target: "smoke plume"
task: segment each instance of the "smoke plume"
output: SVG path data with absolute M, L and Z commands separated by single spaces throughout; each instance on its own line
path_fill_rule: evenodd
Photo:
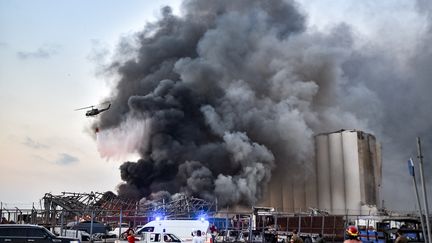
M 220 205 L 253 205 L 259 201 L 271 177 L 281 176 L 298 180 L 307 180 L 308 174 L 299 173 L 314 159 L 313 134 L 352 128 L 376 134 L 379 140 L 389 144 L 391 155 L 384 153 L 384 159 L 405 159 L 403 152 L 409 154 L 416 135 L 431 129 L 429 116 L 431 109 L 431 60 L 430 34 L 419 42 L 415 53 L 401 60 L 393 58 L 394 53 L 378 46 L 358 46 L 350 25 L 341 24 L 324 33 L 306 28 L 306 16 L 295 2 L 287 0 L 219 0 L 185 0 L 182 6 L 182 16 L 175 16 L 169 7 L 163 7 L 160 20 L 146 26 L 143 30 L 121 41 L 108 71 L 119 78 L 110 98 L 112 106 L 109 112 L 102 113 L 94 125 L 111 135 L 106 140 L 117 140 L 114 147 L 98 142 L 102 156 L 113 157 L 117 154 L 137 152 L 141 159 L 120 165 L 121 178 L 126 182 L 119 186 L 119 194 L 124 197 L 151 198 L 155 195 L 182 193 L 210 200 L 218 199 Z M 429 134 L 424 143 L 432 146 L 432 138 Z

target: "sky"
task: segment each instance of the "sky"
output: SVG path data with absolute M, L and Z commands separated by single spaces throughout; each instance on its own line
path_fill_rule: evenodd
M 124 161 L 137 155 L 132 154 L 108 159 L 100 154 L 95 140 L 88 128 L 94 121 L 84 116 L 85 110 L 75 111 L 77 108 L 100 104 L 110 94 L 114 81 L 100 73 L 100 66 L 112 57 L 121 38 L 142 30 L 147 23 L 160 17 L 160 8 L 166 5 L 172 6 L 175 14 L 181 15 L 180 1 L 174 0 L 141 1 L 85 0 L 66 1 L 44 0 L 30 1 L 18 0 L 14 1 L 0 0 L 0 110 L 0 165 L 1 169 L 0 182 L 0 200 L 3 204 L 24 207 L 39 202 L 45 193 L 82 192 L 116 190 L 116 186 L 121 182 L 119 167 Z M 385 47 L 396 52 L 395 58 L 403 58 L 404 53 L 413 52 L 412 45 L 426 29 L 422 14 L 414 1 L 380 1 L 330 0 L 312 1 L 302 0 L 297 3 L 306 16 L 307 30 L 327 32 L 340 23 L 349 23 L 357 40 L 355 45 Z M 408 177 L 401 180 L 409 181 Z
M 0 202 L 26 206 L 39 202 L 45 193 L 59 194 L 63 192 L 82 192 L 114 190 L 120 180 L 119 166 L 121 162 L 100 158 L 95 141 L 84 129 L 92 122 L 92 118 L 85 117 L 85 110 L 75 111 L 75 109 L 92 105 L 98 105 L 109 93 L 110 81 L 98 75 L 97 65 L 93 57 L 98 53 L 113 50 L 121 37 L 143 28 L 147 21 L 155 20 L 161 7 L 167 5 L 178 5 L 175 1 L 88 1 L 65 1 L 61 2 L 48 0 L 36 1 L 2 1 L 0 5 L 0 93 L 1 124 L 0 139 L 1 148 L 0 155 L 1 174 L 0 179 Z

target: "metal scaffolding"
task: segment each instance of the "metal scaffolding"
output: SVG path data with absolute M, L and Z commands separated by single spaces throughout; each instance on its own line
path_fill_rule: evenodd
M 135 209 L 137 201 L 131 200 L 123 200 L 117 197 L 114 193 L 110 192 L 101 193 L 97 192 L 83 193 L 64 192 L 60 195 L 53 195 L 47 192 L 43 198 L 44 204 L 44 209 L 48 212 L 54 212 L 59 210 L 69 212 L 77 216 L 88 215 L 92 214 L 92 213 L 96 216 L 109 211 L 116 211 L 120 209 L 126 210 L 126 211 Z

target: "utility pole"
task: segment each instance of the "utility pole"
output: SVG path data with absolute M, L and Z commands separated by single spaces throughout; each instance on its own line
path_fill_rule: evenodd
M 419 213 L 422 229 L 422 230 L 424 237 L 426 232 L 425 230 L 425 226 L 423 216 L 422 209 L 418 192 L 416 179 L 415 176 L 415 172 L 413 160 L 411 158 L 408 160 L 408 164 L 409 172 L 413 179 L 413 183 L 416 195 L 418 205 L 419 209 Z M 427 243 L 426 238 L 425 239 L 425 243 Z
M 424 176 L 423 165 L 423 157 L 421 148 L 421 144 L 420 137 L 417 137 L 417 150 L 418 154 L 417 158 L 419 159 L 419 164 L 420 176 L 422 187 L 423 201 L 424 203 L 426 220 L 427 234 L 428 242 L 430 243 L 432 242 L 431 235 L 431 229 L 429 219 L 429 215 L 428 202 L 426 189 Z
M 91 214 L 91 222 L 90 226 L 91 224 L 90 231 L 90 242 L 91 242 L 95 241 L 93 239 L 93 233 L 94 217 L 94 211 L 92 207 Z
M 120 219 L 119 226 L 119 230 L 118 239 L 121 239 L 122 233 L 122 215 L 123 217 L 122 213 L 123 215 L 122 206 L 120 209 L 119 221 Z

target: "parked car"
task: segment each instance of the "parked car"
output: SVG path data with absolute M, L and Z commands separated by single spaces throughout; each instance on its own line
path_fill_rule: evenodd
M 127 232 L 131 229 L 128 227 L 116 227 L 118 228 L 114 228 L 111 232 L 110 230 L 107 235 L 108 235 L 108 238 L 118 238 L 119 236 L 119 231 L 122 238 L 126 238 L 127 236 Z
M 90 234 L 90 233 L 97 234 L 95 233 L 99 233 L 106 234 L 108 231 L 108 226 L 105 225 L 105 224 L 95 221 L 93 221 L 93 229 L 91 233 L 91 229 L 91 221 L 82 221 L 82 222 L 75 223 L 77 222 L 72 222 L 67 225 L 68 229 L 85 231 L 86 232 Z
M 18 224 L 0 224 L 0 243 L 23 243 L 27 242 L 38 243 L 81 243 L 78 239 L 74 238 L 60 237 L 56 236 L 45 228 L 41 226 L 36 225 Z

